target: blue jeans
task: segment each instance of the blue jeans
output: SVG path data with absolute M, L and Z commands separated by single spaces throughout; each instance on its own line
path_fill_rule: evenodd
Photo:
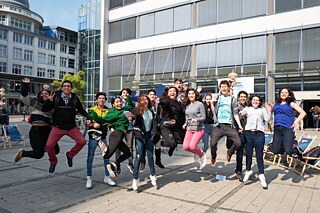
M 92 176 L 92 165 L 94 157 L 95 151 L 98 145 L 98 141 L 94 139 L 89 139 L 88 146 L 87 164 L 87 176 Z M 109 176 L 109 173 L 106 167 L 107 164 L 109 164 L 109 159 L 104 159 L 103 157 L 104 163 L 105 175 L 108 176 Z M 108 143 L 105 138 L 101 140 L 107 145 Z
M 213 129 L 213 124 L 205 124 L 205 132 L 202 139 L 203 145 L 203 152 L 205 153 L 208 149 L 209 136 L 210 136 Z
M 272 152 L 275 154 L 284 154 L 283 151 L 288 154 L 289 155 L 291 155 L 293 150 L 294 138 L 295 137 L 294 134 L 293 129 L 280 126 L 275 126 L 274 129 L 273 143 L 271 149 L 272 147 Z
M 265 136 L 264 132 L 258 131 L 253 131 L 247 130 L 249 131 L 245 131 L 244 133 L 246 140 L 245 146 L 246 152 L 246 170 L 248 171 L 252 170 L 251 169 L 252 162 L 253 148 L 255 148 L 257 164 L 258 166 L 259 174 L 264 174 L 264 170 L 263 153 L 264 146 L 265 140 Z
M 146 151 L 148 160 L 148 164 L 150 169 L 150 175 L 154 176 L 155 174 L 155 170 L 154 161 L 153 157 L 154 145 L 153 141 L 151 137 L 151 132 L 147 132 L 145 136 L 145 142 L 137 138 L 135 138 L 136 156 L 135 160 L 134 161 L 134 168 L 133 177 L 134 179 L 138 179 L 139 175 L 139 171 L 140 165 L 141 160 L 144 155 L 144 148 Z

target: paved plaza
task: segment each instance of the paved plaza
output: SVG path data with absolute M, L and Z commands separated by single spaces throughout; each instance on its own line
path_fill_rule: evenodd
M 230 163 L 226 163 L 226 150 L 224 142 L 220 140 L 217 164 L 213 168 L 209 163 L 211 153 L 207 153 L 207 166 L 201 171 L 196 169 L 196 165 L 193 161 L 193 154 L 185 152 L 180 145 L 173 156 L 169 157 L 166 153 L 162 153 L 162 160 L 166 168 L 162 169 L 156 166 L 157 179 L 158 187 L 152 187 L 149 178 L 149 169 L 147 165 L 144 172 L 140 174 L 140 185 L 137 192 L 131 189 L 132 175 L 123 162 L 121 175 L 115 180 L 118 185 L 111 187 L 103 182 L 104 173 L 102 156 L 96 151 L 93 167 L 93 188 L 89 190 L 85 188 L 86 180 L 86 166 L 87 146 L 74 158 L 74 165 L 70 169 L 66 164 L 65 154 L 75 142 L 64 136 L 59 143 L 61 148 L 55 173 L 50 175 L 48 171 L 49 163 L 47 155 L 42 159 L 38 160 L 23 157 L 21 164 L 15 164 L 12 159 L 19 148 L 15 147 L 10 149 L 0 150 L 0 213 L 20 212 L 120 212 L 209 212 L 319 212 L 320 198 L 320 184 L 319 171 L 307 169 L 303 178 L 291 171 L 277 166 L 266 164 L 265 176 L 269 185 L 267 190 L 263 189 L 257 177 L 257 168 L 255 159 L 253 169 L 255 173 L 246 184 L 238 181 L 234 173 L 235 165 L 235 156 Z M 17 122 L 22 133 L 27 134 L 31 125 L 22 121 L 21 117 L 13 117 L 10 122 Z M 224 175 L 228 178 L 224 182 L 216 179 L 216 174 Z M 319 143 L 320 134 L 310 129 L 303 133 L 318 134 L 317 143 Z M 31 149 L 27 139 L 27 145 L 26 150 Z

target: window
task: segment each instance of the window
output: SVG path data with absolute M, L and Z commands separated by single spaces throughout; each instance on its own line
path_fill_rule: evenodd
M 15 42 L 22 43 L 22 36 L 23 38 L 22 34 L 18 33 L 14 33 L 13 36 L 13 41 Z
M 55 78 L 55 70 L 49 69 L 48 68 L 47 75 L 48 73 L 48 78 L 52 78 L 51 79 Z
M 126 76 L 130 75 L 134 75 L 135 73 L 136 68 L 135 63 L 136 63 L 135 58 L 135 54 L 129 54 L 131 55 L 126 55 L 122 56 L 122 75 Z
M 172 56 L 172 49 L 166 49 L 164 50 L 155 51 L 154 54 L 154 65 L 155 73 L 161 73 L 166 72 L 164 73 L 170 72 L 171 74 L 172 70 L 172 65 L 173 61 Z
M 123 0 L 110 0 L 110 9 L 113 9 L 114 8 L 123 6 Z
M 202 1 L 198 2 L 198 22 L 198 26 L 203 26 L 207 25 L 216 24 L 217 20 L 217 0 L 209 0 L 205 1 Z
M 21 72 L 22 66 L 17 64 L 13 64 L 12 71 L 13 74 L 21 74 Z
M 320 60 L 320 28 L 317 28 L 313 29 L 303 30 L 303 53 L 304 61 L 316 61 Z
M 67 67 L 67 58 L 64 57 L 60 57 L 60 67 Z
M 144 15 L 140 17 L 140 37 L 143 37 L 147 36 L 154 35 L 154 13 L 146 15 Z
M 0 24 L 5 25 L 6 25 L 6 16 L 4 15 L 0 15 Z
M 197 69 L 205 69 L 212 68 L 216 67 L 216 43 L 208 43 L 210 44 L 205 44 L 197 45 Z
M 66 73 L 65 71 L 60 71 L 59 74 L 59 79 L 63 79 L 63 78 Z
M 25 35 L 24 38 L 24 43 L 28 45 L 32 45 L 33 43 L 33 37 Z
M 32 66 L 24 66 L 24 70 L 23 75 L 30 76 L 32 76 Z
M 53 65 L 55 65 L 55 57 L 57 56 L 54 55 L 50 55 L 49 53 L 48 58 L 48 64 Z
M 33 51 L 29 50 L 24 50 L 24 60 L 28 61 L 32 61 L 33 59 Z
M 66 53 L 67 51 L 67 46 L 62 44 L 60 46 L 60 52 Z
M 234 20 L 238 20 L 242 18 L 242 1 L 238 0 L 218 0 L 218 22 L 220 23 Z
M 7 63 L 3 62 L 0 62 L 0 72 L 5 73 L 7 72 Z
M 48 41 L 48 49 L 51 50 L 55 51 L 56 47 L 55 46 L 57 45 L 55 44 L 57 43 Z
M 46 41 L 42 39 L 39 39 L 38 42 L 38 47 L 41 48 L 46 48 Z
M 277 13 L 289 11 L 300 9 L 302 8 L 301 1 L 302 0 L 275 0 L 275 13 Z
M 46 54 L 44 53 L 38 53 L 38 63 L 42 64 L 46 64 Z
M 173 30 L 173 9 L 170 9 L 166 10 L 158 12 L 155 13 L 155 34 L 160 34 L 168 32 L 172 32 Z
M 73 47 L 69 46 L 69 54 L 75 55 L 75 47 Z
M 131 19 L 127 19 L 120 21 L 110 23 L 109 34 L 110 32 L 110 42 L 114 42 L 131 39 L 136 37 L 136 18 L 129 18 Z
M 13 58 L 15 59 L 22 60 L 22 49 L 20 48 L 15 48 L 14 46 L 13 51 Z
M 116 56 L 118 57 L 110 57 L 109 60 L 109 71 L 108 75 L 111 76 L 119 76 L 121 75 L 122 67 L 122 60 L 121 56 Z
M 68 62 L 68 67 L 71 68 L 75 68 L 75 60 L 73 59 L 69 59 Z
M 175 48 L 174 51 L 174 72 L 181 71 L 189 71 L 191 68 L 191 47 L 189 46 L 187 47 L 183 47 Z
M 262 15 L 266 15 L 266 1 L 264 0 L 243 0 L 243 18 L 258 16 Z
M 148 52 L 142 53 L 140 55 L 140 72 L 141 76 L 145 74 L 153 74 L 154 72 L 154 60 L 153 51 Z
M 46 69 L 44 68 L 38 68 L 37 71 L 37 77 L 45 77 L 45 73 Z
M 234 40 L 219 42 L 217 44 L 217 66 L 227 66 L 238 65 L 242 63 L 241 58 L 241 40 L 239 39 L 235 40 Z
M 0 45 L 0 57 L 7 57 L 7 46 L 3 45 Z
M 320 5 L 320 0 L 304 0 L 303 5 L 304 8 L 316 6 Z
M 276 63 L 289 62 L 295 62 L 299 61 L 300 38 L 300 31 L 293 31 L 295 32 L 290 32 L 278 34 L 276 36 Z
M 191 4 L 175 8 L 174 9 L 174 29 L 175 31 L 180 30 L 187 29 L 191 28 Z
M 11 19 L 10 26 L 13 27 L 24 30 L 29 31 L 31 31 L 31 26 L 32 26 L 31 22 L 27 22 L 27 21 L 16 18 L 11 16 Z
M 258 64 L 265 63 L 266 61 L 266 38 L 263 36 L 259 36 L 261 37 L 257 37 L 247 38 L 243 39 L 243 64 Z
M 7 38 L 7 31 L 5 30 L 0 30 L 0 39 L 2 39 L 6 40 Z

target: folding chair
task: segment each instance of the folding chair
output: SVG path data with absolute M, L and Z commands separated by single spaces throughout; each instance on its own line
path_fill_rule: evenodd
M 0 137 L 0 147 L 3 147 L 1 148 L 6 149 L 5 141 L 6 143 L 5 138 L 5 137 L 6 136 L 2 135 Z M 3 128 L 3 127 L 4 126 L 0 125 L 2 130 L 4 131 Z
M 312 168 L 319 170 L 320 170 L 320 155 L 316 156 L 318 157 L 311 157 L 303 156 L 301 160 L 299 161 L 304 165 L 301 171 L 300 176 L 304 176 L 303 175 L 307 167 Z M 295 168 L 296 164 L 294 167 Z
M 304 134 L 299 138 L 297 146 L 302 152 L 302 156 L 311 148 L 312 148 L 314 142 L 317 136 L 315 135 L 310 135 Z M 289 165 L 290 167 L 294 159 L 294 165 L 292 169 L 293 170 L 295 170 L 298 160 L 299 161 L 303 162 L 298 158 L 293 158 L 292 156 L 288 156 L 288 157 L 290 160 L 290 165 Z M 303 174 L 302 172 L 301 176 Z
M 4 136 L 5 143 L 9 143 L 10 148 L 12 148 L 12 145 L 19 145 L 21 143 L 25 148 L 25 145 L 24 136 L 20 134 L 19 130 L 17 125 L 11 126 L 10 126 L 6 125 L 8 126 L 3 126 L 4 134 L 5 138 Z

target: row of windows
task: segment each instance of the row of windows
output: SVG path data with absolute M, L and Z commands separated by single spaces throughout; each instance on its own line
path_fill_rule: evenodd
M 140 23 L 139 27 L 140 37 L 144 37 L 182 30 L 191 28 L 192 19 L 195 19 L 198 27 L 215 24 L 244 19 L 251 17 L 262 16 L 267 14 L 267 10 L 268 0 L 207 0 L 197 2 L 197 13 L 192 13 L 191 4 L 181 6 L 160 11 L 140 16 Z M 136 17 L 110 23 L 109 33 L 110 35 L 110 43 L 122 41 L 136 38 Z M 320 0 L 275 0 L 275 9 L 276 13 L 320 5 Z M 191 17 L 197 14 L 196 19 Z
M 31 66 L 23 66 L 19 64 L 13 64 L 12 67 L 12 72 L 13 74 L 29 76 L 33 76 L 33 67 Z M 37 67 L 37 72 L 36 76 L 39 77 L 55 78 L 56 76 L 56 71 L 52 69 L 38 68 Z M 0 62 L 0 72 L 5 73 L 7 73 L 8 72 L 7 67 L 7 63 L 3 62 Z M 65 74 L 67 74 L 67 72 L 65 71 L 59 71 L 59 79 L 62 79 Z M 71 74 L 73 74 L 72 72 Z
M 11 17 L 11 19 L 10 26 L 13 27 L 28 31 L 32 32 L 31 31 L 32 27 L 32 23 L 24 20 L 19 19 L 15 17 Z
M 320 66 L 319 62 L 311 63 L 311 62 L 320 60 L 320 28 L 309 29 L 276 34 L 275 37 L 275 44 L 267 45 L 268 40 L 266 36 L 261 36 L 244 38 L 196 45 L 196 65 L 198 70 L 207 70 L 226 67 L 239 66 L 239 67 L 256 65 L 255 70 L 251 70 L 247 71 L 259 73 L 265 65 L 267 61 L 267 46 L 275 45 L 275 64 L 286 64 L 287 68 L 296 71 L 297 68 L 302 68 L 299 62 L 303 62 L 304 68 L 315 69 Z M 151 74 L 179 72 L 189 71 L 191 66 L 191 46 L 175 48 L 140 53 L 140 76 Z M 135 68 L 136 58 L 135 54 L 121 56 L 109 57 L 109 76 L 127 76 L 135 74 Z M 288 67 L 287 63 L 291 63 L 294 68 Z
M 295 10 L 316 6 L 320 5 L 320 0 L 274 0 L 275 4 L 275 13 L 277 13 Z M 112 9 L 119 7 L 125 6 L 136 2 L 142 1 L 144 0 L 110 0 L 110 3 L 109 8 Z M 237 5 L 238 5 L 241 1 L 243 5 L 245 4 L 249 5 L 250 4 L 259 4 L 263 3 L 264 5 L 268 5 L 268 0 L 262 0 L 264 1 L 256 0 L 230 0 Z M 228 4 L 228 0 L 222 0 Z M 207 0 L 205 1 L 209 1 L 211 0 Z M 240 6 L 239 9 L 241 8 Z

